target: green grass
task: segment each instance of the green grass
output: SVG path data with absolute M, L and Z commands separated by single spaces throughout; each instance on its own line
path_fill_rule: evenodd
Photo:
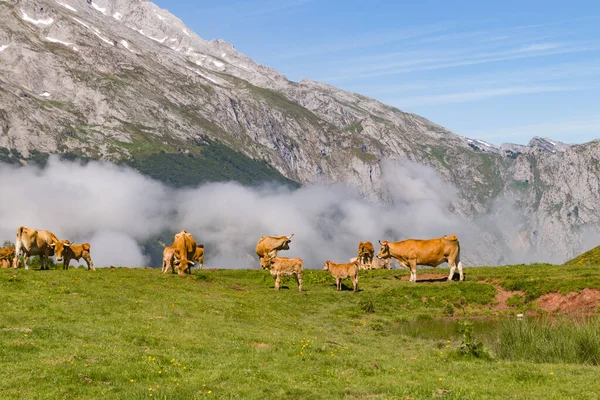
M 600 265 L 600 245 L 570 260 L 563 264 L 565 266 L 572 266 L 593 265 Z
M 502 320 L 481 318 L 489 316 L 496 292 L 495 285 L 522 271 L 525 281 L 536 275 L 555 284 L 554 274 L 579 277 L 591 271 L 581 266 L 567 270 L 550 266 L 524 267 L 467 268 L 467 282 L 422 282 L 415 284 L 397 278 L 408 274 L 405 270 L 361 271 L 358 293 L 353 293 L 347 281 L 343 292 L 336 292 L 333 278 L 325 271 L 305 270 L 304 292 L 298 293 L 294 281 L 286 280 L 278 293 L 273 290 L 273 279 L 266 271 L 204 270 L 184 278 L 150 269 L 52 270 L 0 270 L 0 300 L 3 304 L 0 322 L 0 399 L 192 399 L 196 398 L 245 399 L 334 399 L 338 398 L 425 399 L 479 399 L 500 398 L 555 399 L 595 399 L 600 391 L 597 367 L 578 363 L 531 363 L 528 359 L 506 360 L 494 353 Z M 490 360 L 460 355 L 461 337 L 458 332 L 458 320 L 474 315 L 473 334 L 493 351 Z

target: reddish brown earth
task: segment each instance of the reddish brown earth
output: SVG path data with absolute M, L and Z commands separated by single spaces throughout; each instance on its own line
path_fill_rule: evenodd
M 558 293 L 552 293 L 544 295 L 537 299 L 536 301 L 538 308 L 546 310 L 551 313 L 560 313 L 569 314 L 586 315 L 598 313 L 600 306 L 600 291 L 598 290 L 585 288 L 581 293 L 571 292 L 565 295 Z
M 507 304 L 508 299 L 512 297 L 517 294 L 523 299 L 524 293 L 520 291 L 510 291 L 506 290 L 499 286 L 495 286 L 497 293 L 495 298 L 496 304 L 492 309 L 492 311 L 506 311 L 512 309 Z

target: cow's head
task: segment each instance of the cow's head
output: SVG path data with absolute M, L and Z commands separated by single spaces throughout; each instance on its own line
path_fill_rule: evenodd
M 389 246 L 389 242 L 386 240 L 382 241 L 380 240 L 379 242 L 381 246 L 381 247 L 377 255 L 378 258 L 387 258 L 391 257 L 390 252 Z
M 291 242 L 291 238 L 295 235 L 293 234 L 289 236 L 285 236 L 283 240 L 281 245 L 276 248 L 279 250 L 289 250 L 289 243 Z
M 260 265 L 261 269 L 270 269 L 274 259 L 275 259 L 276 253 L 275 251 L 271 251 L 273 252 L 269 252 L 265 257 L 260 258 Z
M 327 260 L 324 265 L 324 270 L 328 271 L 331 263 L 332 263 L 331 261 Z
M 69 240 L 62 240 L 64 241 L 60 241 L 50 244 L 50 247 L 53 249 L 57 262 L 59 262 L 63 261 L 65 251 L 70 247 L 71 243 Z
M 194 261 L 190 260 L 187 259 L 187 255 L 184 260 L 178 251 L 176 251 L 174 257 L 173 265 L 174 265 L 178 272 L 179 276 L 184 276 L 184 275 L 188 268 L 190 268 L 194 265 Z

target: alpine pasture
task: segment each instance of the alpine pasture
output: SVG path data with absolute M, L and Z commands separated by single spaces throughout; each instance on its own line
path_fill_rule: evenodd
M 82 268 L 40 270 L 0 269 L 0 296 L 3 306 L 0 323 L 0 399 L 204 399 L 314 399 L 318 398 L 435 399 L 596 399 L 600 390 L 598 378 L 600 359 L 600 324 L 596 318 L 600 280 L 597 265 L 574 266 L 526 265 L 489 268 L 465 268 L 466 282 L 445 282 L 448 269 L 420 269 L 417 283 L 409 282 L 408 270 L 359 271 L 359 291 L 354 294 L 350 280 L 343 281 L 343 291 L 336 291 L 334 279 L 328 271 L 305 269 L 301 293 L 292 277 L 284 278 L 279 291 L 273 290 L 274 279 L 257 265 L 257 270 L 196 270 L 185 278 L 148 268 L 115 268 L 92 271 Z

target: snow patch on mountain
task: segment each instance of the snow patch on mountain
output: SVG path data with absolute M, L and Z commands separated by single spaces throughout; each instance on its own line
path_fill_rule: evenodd
M 55 38 L 49 37 L 45 37 L 45 40 L 52 43 L 58 43 L 71 48 L 75 51 L 78 52 L 79 50 L 71 43 L 60 40 Z
M 30 17 L 22 10 L 21 9 L 22 15 L 22 19 L 27 22 L 31 23 L 35 25 L 46 25 L 46 26 L 50 25 L 54 22 L 54 18 L 40 19 L 36 20 Z
M 65 3 L 64 3 L 57 1 L 58 4 L 69 10 L 75 12 L 79 12 L 75 8 Z

